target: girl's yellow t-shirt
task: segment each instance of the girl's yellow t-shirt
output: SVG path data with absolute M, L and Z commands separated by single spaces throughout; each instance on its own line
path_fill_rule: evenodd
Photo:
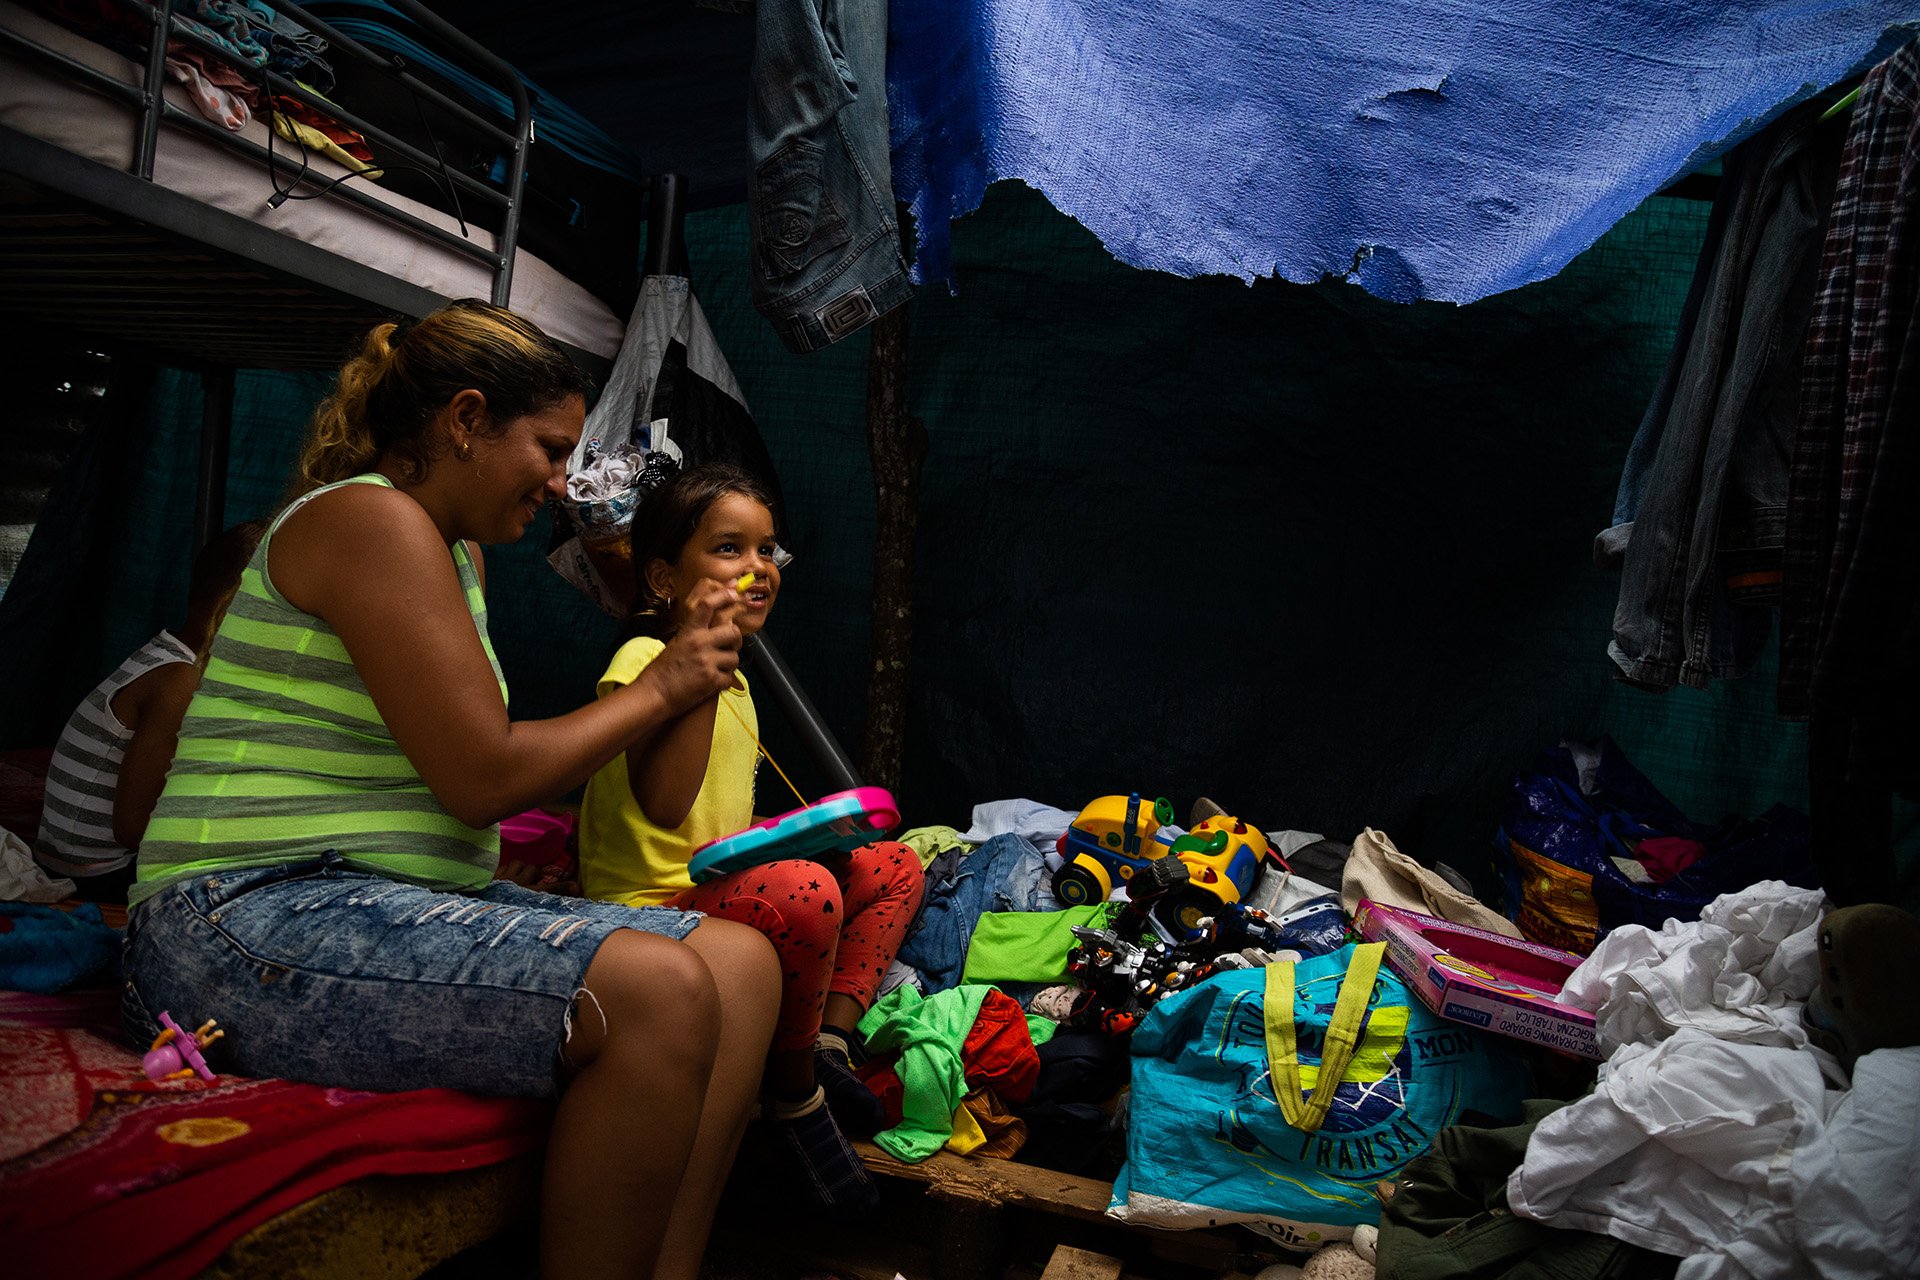
M 690 813 L 678 828 L 661 828 L 648 820 L 632 794 L 624 751 L 590 778 L 583 801 L 580 835 L 581 891 L 589 898 L 637 906 L 661 904 L 692 885 L 686 864 L 694 851 L 706 843 L 741 830 L 751 824 L 754 776 L 757 762 L 757 716 L 744 673 L 737 674 L 737 685 L 721 695 L 705 777 Z M 596 686 L 598 697 L 633 681 L 665 649 L 662 640 L 640 636 L 621 646 Z

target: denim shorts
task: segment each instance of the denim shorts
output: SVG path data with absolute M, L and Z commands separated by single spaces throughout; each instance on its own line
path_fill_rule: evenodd
M 208 875 L 167 887 L 129 913 L 122 1015 L 128 1034 L 144 1049 L 163 1010 L 188 1027 L 213 1017 L 226 1032 L 212 1060 L 218 1070 L 375 1091 L 446 1087 L 484 1094 L 539 1097 L 556 1093 L 558 1056 L 586 970 L 605 937 L 621 927 L 682 939 L 700 922 L 700 914 L 658 907 L 629 907 L 540 893 L 498 880 L 474 895 L 440 892 L 349 869 L 331 853 L 315 860 Z

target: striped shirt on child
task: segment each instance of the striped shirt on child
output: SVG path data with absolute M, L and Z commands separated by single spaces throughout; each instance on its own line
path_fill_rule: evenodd
M 164 630 L 130 656 L 83 700 L 64 729 L 49 764 L 42 821 L 35 847 L 36 859 L 47 869 L 63 876 L 91 877 L 117 871 L 132 862 L 135 852 L 120 845 L 113 835 L 114 808 L 122 760 L 134 732 L 113 713 L 112 698 L 136 678 L 167 664 L 196 662 L 195 652 L 170 633 Z

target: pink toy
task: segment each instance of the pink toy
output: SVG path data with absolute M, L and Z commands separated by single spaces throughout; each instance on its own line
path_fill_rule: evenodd
M 1582 962 L 1579 955 L 1362 899 L 1352 927 L 1367 941 L 1385 942 L 1387 961 L 1431 1009 L 1444 1018 L 1594 1060 L 1605 1058 L 1597 1046 L 1593 1012 L 1558 1000 L 1567 976 Z
M 534 808 L 500 821 L 500 858 L 497 876 L 536 890 L 564 893 L 579 891 L 568 883 L 575 877 L 577 870 L 573 839 L 577 823 L 573 815 L 549 813 Z
M 157 1017 L 162 1029 L 143 1058 L 142 1067 L 148 1078 L 156 1081 L 188 1078 L 196 1074 L 206 1081 L 213 1081 L 217 1075 L 205 1062 L 203 1051 L 226 1034 L 211 1018 L 190 1034 L 163 1011 Z
M 499 823 L 502 863 L 517 862 L 530 866 L 562 866 L 570 860 L 569 844 L 576 826 L 576 819 L 570 815 L 549 813 L 535 808 L 504 819 Z

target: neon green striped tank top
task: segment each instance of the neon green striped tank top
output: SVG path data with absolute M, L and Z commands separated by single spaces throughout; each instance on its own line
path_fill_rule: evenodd
M 139 853 L 138 878 L 128 897 L 135 904 L 175 881 L 205 874 L 310 859 L 335 849 L 352 868 L 441 889 L 476 889 L 491 879 L 499 858 L 498 829 L 471 829 L 445 811 L 389 732 L 338 636 L 326 622 L 293 606 L 273 587 L 267 572 L 270 539 L 289 515 L 312 498 L 349 483 L 390 484 L 379 475 L 364 475 L 316 490 L 283 510 L 258 545 L 214 641 L 204 677 L 183 721 L 177 752 Z M 463 542 L 454 544 L 451 557 L 504 701 L 507 690 L 490 640 L 478 574 Z

